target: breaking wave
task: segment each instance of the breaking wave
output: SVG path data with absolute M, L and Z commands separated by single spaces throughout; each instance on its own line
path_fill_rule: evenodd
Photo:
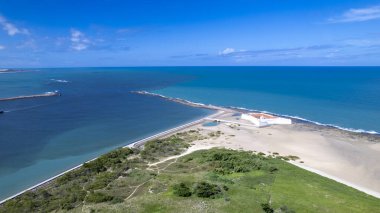
M 51 81 L 59 83 L 68 83 L 70 82 L 66 80 L 56 79 L 50 79 Z

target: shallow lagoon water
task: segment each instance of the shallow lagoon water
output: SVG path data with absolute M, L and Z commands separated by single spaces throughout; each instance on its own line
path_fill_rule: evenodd
M 213 121 L 211 122 L 207 122 L 202 124 L 202 126 L 209 127 L 217 126 L 220 124 L 217 122 Z

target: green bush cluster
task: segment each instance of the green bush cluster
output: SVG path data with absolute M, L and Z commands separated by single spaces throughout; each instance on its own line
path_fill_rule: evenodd
M 264 169 L 273 172 L 277 171 L 278 169 L 272 166 L 267 162 L 268 158 L 260 155 L 253 154 L 249 152 L 238 151 L 223 149 L 213 149 L 206 151 L 200 151 L 195 155 L 199 155 L 197 158 L 200 163 L 206 163 L 213 167 L 215 172 L 219 174 L 230 174 L 235 172 L 238 173 L 243 173 L 248 172 L 253 170 L 257 170 Z M 190 161 L 193 159 L 185 158 L 184 161 Z
M 189 143 L 183 138 L 176 134 L 176 135 L 163 139 L 158 139 L 150 141 L 146 143 L 145 142 L 144 149 L 140 152 L 140 156 L 144 159 L 150 161 L 154 161 L 158 160 L 158 158 L 167 156 L 176 155 L 180 154 L 182 152 L 187 148 L 189 147 Z
M 295 211 L 290 209 L 286 206 L 284 205 L 279 208 L 275 210 L 273 209 L 269 203 L 262 203 L 261 206 L 264 212 L 267 213 L 272 213 L 276 212 L 281 213 L 295 213 Z
M 198 197 L 207 198 L 215 198 L 220 197 L 221 194 L 222 196 L 222 188 L 215 184 L 213 184 L 206 182 L 200 182 L 196 184 L 194 190 L 194 195 L 195 193 Z
M 181 184 L 177 184 L 173 186 L 173 190 L 175 195 L 182 197 L 189 197 L 193 194 L 192 193 L 189 187 L 184 183 L 179 183 Z
M 87 196 L 85 201 L 87 202 L 96 203 L 98 203 L 105 202 L 113 200 L 114 197 L 109 195 L 103 194 L 105 193 L 96 192 L 92 192 L 88 195 Z
M 291 160 L 295 161 L 296 160 L 297 160 L 301 159 L 297 156 L 291 155 L 287 155 L 289 156 L 285 156 Z
M 295 161 L 301 159 L 297 156 L 290 155 L 286 156 L 276 156 L 277 159 L 285 160 L 286 161 L 291 161 L 289 160 Z
M 184 183 L 175 184 L 173 187 L 173 193 L 178 196 L 183 197 L 189 197 L 193 194 L 197 196 L 197 197 L 206 198 L 212 198 L 212 199 L 220 197 L 223 193 L 223 191 L 228 191 L 229 188 L 225 185 L 221 186 L 203 181 L 194 184 L 193 190 L 192 190 Z
M 129 155 L 133 154 L 133 150 L 126 148 L 120 148 L 116 150 L 115 150 L 103 155 L 98 158 L 83 165 L 83 168 L 86 169 L 86 172 L 96 173 L 103 172 L 107 170 L 107 168 L 116 168 L 121 165 L 122 161 L 122 160 L 126 159 Z
M 86 188 L 89 190 L 94 190 L 101 189 L 107 186 L 107 185 L 118 177 L 119 177 L 119 174 L 115 172 L 104 172 L 95 176 L 95 178 Z
M 274 209 L 270 206 L 271 205 L 267 203 L 263 203 L 262 205 L 261 203 L 262 208 L 265 213 L 274 213 Z
M 211 137 L 218 137 L 223 134 L 221 131 L 215 131 L 217 132 L 212 132 L 208 133 L 208 136 Z
M 66 186 L 65 190 L 60 191 L 60 196 L 58 197 L 51 193 L 46 190 L 42 189 L 38 191 L 32 192 L 27 192 L 15 199 L 6 202 L 2 208 L 0 208 L 0 212 L 48 212 L 59 209 L 65 210 L 69 210 L 74 208 L 80 204 L 84 199 L 87 193 L 79 185 L 75 184 L 68 186 Z

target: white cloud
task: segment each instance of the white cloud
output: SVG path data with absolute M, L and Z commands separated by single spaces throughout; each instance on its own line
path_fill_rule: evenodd
M 338 57 L 340 50 L 343 46 L 335 45 L 312 45 L 310 46 L 305 46 L 289 48 L 264 49 L 258 50 L 236 50 L 232 48 L 227 48 L 219 53 L 219 57 L 220 56 L 234 60 L 236 62 L 262 61 L 273 60 L 280 60 L 293 59 L 298 60 L 301 58 L 313 58 L 317 57 L 330 58 Z
M 351 46 L 362 47 L 368 47 L 379 46 L 380 44 L 380 39 L 375 39 L 371 38 L 373 39 L 351 39 L 343 41 L 346 44 Z
M 237 50 L 233 48 L 225 48 L 225 49 L 219 52 L 218 55 L 221 56 L 227 56 L 242 57 L 242 54 L 246 53 L 248 51 L 243 49 Z
M 5 48 L 5 46 L 1 45 L 0 46 L 0 50 L 6 49 Z
M 13 36 L 17 34 L 23 34 L 28 35 L 29 33 L 30 32 L 26 29 L 22 28 L 18 28 L 13 24 L 8 21 L 5 17 L 0 15 L 0 25 L 2 26 L 3 30 L 7 32 L 8 35 Z
M 88 38 L 86 38 L 84 34 L 78 30 L 74 29 L 71 29 L 71 37 L 70 39 L 72 43 L 71 46 L 71 48 L 77 51 L 81 51 L 86 49 L 90 46 L 91 42 Z
M 378 19 L 380 19 L 380 6 L 378 5 L 379 6 L 374 6 L 366 8 L 351 9 L 342 14 L 340 17 L 336 18 L 331 18 L 327 21 L 330 23 L 341 23 L 356 22 L 360 22 Z
M 224 49 L 224 50 L 219 52 L 219 55 L 227 55 L 235 52 L 237 51 L 233 48 L 228 48 Z

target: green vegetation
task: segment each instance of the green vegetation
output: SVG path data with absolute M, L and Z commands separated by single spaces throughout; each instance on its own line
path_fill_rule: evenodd
M 199 197 L 204 198 L 216 198 L 220 197 L 223 193 L 222 189 L 223 190 L 228 191 L 228 187 L 224 185 L 222 186 L 221 186 L 203 181 L 194 184 L 194 187 L 193 192 L 185 183 L 175 184 L 173 187 L 173 193 L 178 196 L 183 197 L 189 197 L 193 194 L 194 194 Z
M 254 155 L 249 152 L 239 152 L 231 150 L 219 149 L 212 149 L 207 152 L 198 152 L 190 156 L 196 155 L 196 161 L 197 163 L 209 165 L 215 173 L 224 175 L 228 174 L 237 173 L 243 173 L 248 172 L 254 170 L 271 170 L 272 172 L 278 170 L 265 160 L 267 159 L 261 155 Z M 185 161 L 189 161 L 194 160 L 194 157 L 184 157 Z
M 194 193 L 199 197 L 204 198 L 217 198 L 218 196 L 222 194 L 222 188 L 215 184 L 211 184 L 207 182 L 202 181 L 202 182 L 197 183 L 194 189 Z
M 111 196 L 98 192 L 93 192 L 89 194 L 86 198 L 86 202 L 99 203 L 113 200 L 113 196 Z
M 297 160 L 296 156 L 280 157 L 277 153 L 267 157 L 264 153 L 247 152 L 222 149 L 214 149 L 198 151 L 177 159 L 167 160 L 154 165 L 149 163 L 159 160 L 163 156 L 169 156 L 181 153 L 194 141 L 212 137 L 219 137 L 223 133 L 192 131 L 178 134 L 167 138 L 148 142 L 143 150 L 119 149 L 104 155 L 93 161 L 87 163 L 82 167 L 66 174 L 46 186 L 24 194 L 7 202 L 0 208 L 0 212 L 150 212 L 284 212 L 288 213 L 299 212 L 379 212 L 380 206 L 380 200 L 328 179 L 289 164 L 285 160 Z
M 265 213 L 273 213 L 274 211 L 272 207 L 271 207 L 269 203 L 264 203 L 260 205 L 262 206 L 262 208 Z
M 195 130 L 184 133 L 177 133 L 176 135 L 163 139 L 158 139 L 150 141 L 144 144 L 144 148 L 141 152 L 140 155 L 142 159 L 150 161 L 158 161 L 159 158 L 167 157 L 168 156 L 177 155 L 181 153 L 190 146 L 189 142 L 200 139 L 205 139 Z
M 184 183 L 179 183 L 181 184 L 175 184 L 173 187 L 173 193 L 178 196 L 183 197 L 188 197 L 192 195 L 192 193 L 189 187 Z

